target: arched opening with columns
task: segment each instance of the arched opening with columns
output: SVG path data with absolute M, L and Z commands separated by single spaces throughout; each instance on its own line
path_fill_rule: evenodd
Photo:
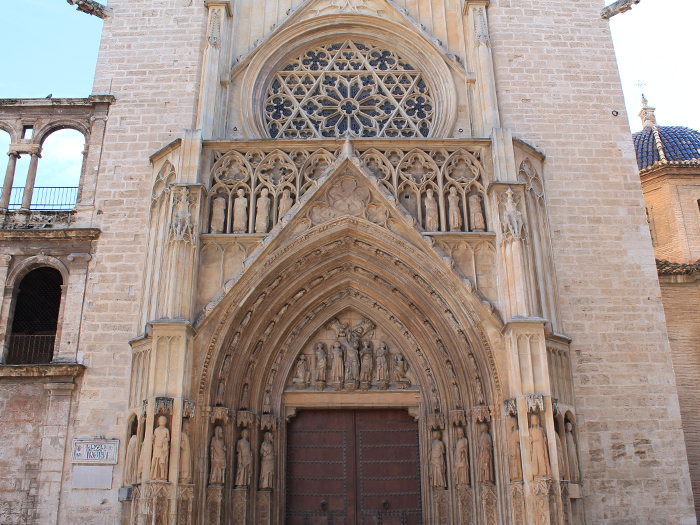
M 314 410 L 405 410 L 418 421 L 420 499 L 423 504 L 421 520 L 434 523 L 442 519 L 457 520 L 468 512 L 497 512 L 497 497 L 507 473 L 497 454 L 478 448 L 482 423 L 486 425 L 496 452 L 504 446 L 504 432 L 493 408 L 503 401 L 499 356 L 494 353 L 487 330 L 498 330 L 498 324 L 478 300 L 458 291 L 456 281 L 433 259 L 424 257 L 423 250 L 410 247 L 400 236 L 362 219 L 343 217 L 308 231 L 302 238 L 258 263 L 263 273 L 249 277 L 258 283 L 239 282 L 202 325 L 196 346 L 202 350 L 198 390 L 204 405 L 212 407 L 198 422 L 199 448 L 209 449 L 219 426 L 229 457 L 224 483 L 211 483 L 212 458 L 200 453 L 200 464 L 195 466 L 195 485 L 207 486 L 208 496 L 201 495 L 200 512 L 210 513 L 218 498 L 210 495 L 221 487 L 221 519 L 245 511 L 252 523 L 260 512 L 270 512 L 274 523 L 284 520 L 285 496 L 289 491 L 288 425 L 300 412 Z M 261 481 L 262 447 L 269 432 L 276 455 L 271 483 Z M 470 467 L 455 460 L 460 433 L 467 434 Z M 317 347 L 320 342 L 326 359 L 325 381 L 319 378 Z M 240 446 L 250 450 L 255 461 L 247 466 L 239 462 Z M 370 350 L 371 372 L 363 377 L 362 350 Z M 483 456 L 491 453 L 490 474 L 477 470 Z M 317 512 L 333 514 L 331 503 L 324 512 L 320 503 L 330 500 L 319 493 Z M 242 479 L 236 471 L 249 467 L 250 474 Z

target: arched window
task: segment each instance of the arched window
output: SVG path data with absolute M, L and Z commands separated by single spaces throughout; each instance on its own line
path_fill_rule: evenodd
M 77 201 L 78 190 L 83 162 L 83 152 L 85 148 L 85 138 L 82 133 L 74 129 L 64 128 L 50 133 L 42 142 L 42 156 L 38 166 L 36 180 L 32 198 L 31 209 L 60 211 L 73 209 Z
M 61 300 L 61 287 L 63 283 L 62 275 L 58 270 L 48 267 L 42 267 L 29 272 L 22 280 L 17 291 L 15 308 L 6 362 L 10 364 L 43 364 L 51 362 L 55 344 Z

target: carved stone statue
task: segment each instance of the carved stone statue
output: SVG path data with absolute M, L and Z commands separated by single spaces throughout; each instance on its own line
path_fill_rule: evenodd
M 488 483 L 494 483 L 493 444 L 492 438 L 489 432 L 488 424 L 481 422 L 480 427 L 479 443 L 478 452 L 478 463 L 477 478 L 479 482 Z
M 241 438 L 238 440 L 236 448 L 237 464 L 237 469 L 235 481 L 235 487 L 249 487 L 251 478 L 253 457 L 251 446 L 249 440 L 249 430 L 245 427 L 241 432 Z
M 248 200 L 245 196 L 245 190 L 241 188 L 237 192 L 237 196 L 234 200 L 233 211 L 233 233 L 247 233 L 248 211 Z
M 272 489 L 274 480 L 274 471 L 275 455 L 273 441 L 273 437 L 271 432 L 266 432 L 260 450 L 260 466 L 259 489 Z
M 530 434 L 531 448 L 530 452 L 531 456 L 531 466 L 534 478 L 545 478 L 550 475 L 549 458 L 547 447 L 547 442 L 544 430 L 540 424 L 540 418 L 538 414 L 530 414 Z
M 451 186 L 449 192 L 448 198 L 449 210 L 449 223 L 450 231 L 462 231 L 462 219 L 460 207 L 460 198 L 457 192 L 457 187 Z
M 223 196 L 218 196 L 212 200 L 212 209 L 210 225 L 210 233 L 221 233 L 224 231 L 226 216 L 226 200 Z
M 334 387 L 338 391 L 343 383 L 344 375 L 344 370 L 343 349 L 340 343 L 336 341 L 333 345 L 331 352 L 332 356 L 332 363 L 329 381 Z
M 433 189 L 429 188 L 426 190 L 425 205 L 425 230 L 431 232 L 435 232 L 439 230 L 439 219 L 438 204 L 435 198 Z
M 267 188 L 263 188 L 260 195 L 257 200 L 256 207 L 255 232 L 258 233 L 267 233 L 268 229 L 271 205 L 271 200 L 269 196 L 269 191 Z
M 455 447 L 455 475 L 457 486 L 470 486 L 469 461 L 469 450 L 468 441 L 465 435 L 464 427 L 458 426 L 456 430 L 457 434 L 457 439 Z
M 381 343 L 376 351 L 375 368 L 375 379 L 378 389 L 387 389 L 389 378 L 388 353 L 387 347 L 385 343 Z
M 278 218 L 281 218 L 288 213 L 292 206 L 294 202 L 291 196 L 290 188 L 284 188 L 281 196 L 279 201 L 278 212 Z
M 168 481 L 168 466 L 170 439 L 170 432 L 166 425 L 168 420 L 166 416 L 162 415 L 158 419 L 158 427 L 154 430 L 153 437 L 153 448 L 151 466 L 151 479 Z
M 399 353 L 394 356 L 393 377 L 393 382 L 397 388 L 404 389 L 410 386 L 410 381 L 407 377 L 408 365 L 404 358 L 402 354 Z
M 509 467 L 510 479 L 517 482 L 523 480 L 521 455 L 519 431 L 516 417 L 508 417 L 508 433 L 509 459 Z
M 223 436 L 223 428 L 220 426 L 216 426 L 214 430 L 214 434 L 211 439 L 210 444 L 210 465 L 211 463 L 209 482 L 210 485 L 218 485 L 223 484 L 225 479 L 226 457 L 226 448 Z
M 559 435 L 555 430 L 555 444 L 557 453 L 557 457 L 559 472 L 559 479 L 565 480 L 569 480 L 567 464 L 564 460 L 562 443 Z
M 481 405 L 485 404 L 485 397 L 482 382 L 479 376 L 476 376 L 475 381 L 475 385 L 477 401 L 478 404 Z
M 186 187 L 181 187 L 178 194 L 177 201 L 175 205 L 173 221 L 176 234 L 183 234 L 191 225 L 191 215 L 189 207 L 190 206 L 189 199 L 189 192 Z
M 292 380 L 293 385 L 298 389 L 306 389 L 308 386 L 308 376 L 309 376 L 307 363 L 306 356 L 302 354 L 297 361 L 296 367 L 295 374 Z
M 471 227 L 471 231 L 476 232 L 482 232 L 486 230 L 485 220 L 482 209 L 481 198 L 479 194 L 472 194 L 468 199 L 470 219 Z
M 216 406 L 221 406 L 224 404 L 225 392 L 225 381 L 221 380 L 218 385 L 217 388 L 217 393 L 215 401 Z
M 522 234 L 523 226 L 523 221 L 521 212 L 517 208 L 517 207 L 512 190 L 508 188 L 506 195 L 505 207 L 503 217 L 503 222 L 504 232 L 515 239 L 520 239 Z
M 243 386 L 239 405 L 241 409 L 243 409 L 247 410 L 249 407 L 249 386 L 246 382 Z
M 569 479 L 573 482 L 579 483 L 580 479 L 580 472 L 576 446 L 573 434 L 573 426 L 571 422 L 567 421 L 565 425 L 566 433 L 565 440 L 566 438 L 566 443 L 568 462 Z
M 138 449 L 139 443 L 137 435 L 135 434 L 130 437 L 127 448 L 124 471 L 123 478 L 124 486 L 128 486 L 137 483 L 137 476 L 136 474 L 138 466 Z
M 322 342 L 317 342 L 314 347 L 315 358 L 314 379 L 315 386 L 318 390 L 322 390 L 325 386 L 327 375 L 327 356 Z
M 430 458 L 430 477 L 433 487 L 443 489 L 447 487 L 446 475 L 445 452 L 445 446 L 441 439 L 441 432 L 438 430 L 433 430 L 432 434 L 432 438 Z
M 346 351 L 345 364 L 345 389 L 352 390 L 356 389 L 359 378 L 360 372 L 359 349 L 359 342 L 355 342 L 349 346 Z
M 192 471 L 191 448 L 187 431 L 186 419 L 183 423 L 183 429 L 180 438 L 180 455 L 179 476 L 179 480 L 181 483 L 188 484 L 192 482 Z
M 361 363 L 360 372 L 360 389 L 366 390 L 370 388 L 372 379 L 373 365 L 373 353 L 368 341 L 363 341 L 360 353 L 360 359 Z

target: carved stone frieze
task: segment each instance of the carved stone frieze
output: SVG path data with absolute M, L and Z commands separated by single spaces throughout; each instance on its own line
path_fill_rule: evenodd
M 30 211 L 18 211 L 2 213 L 2 229 L 9 230 L 40 229 L 44 230 L 47 229 L 67 228 L 71 223 L 73 211 L 49 211 L 34 210 Z

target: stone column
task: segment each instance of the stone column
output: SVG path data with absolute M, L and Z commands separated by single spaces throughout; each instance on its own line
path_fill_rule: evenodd
M 475 48 L 475 67 L 477 92 L 480 102 L 482 135 L 487 135 L 492 129 L 500 127 L 500 121 L 496 91 L 494 68 L 488 24 L 487 11 L 489 0 L 464 0 L 464 11 L 468 16 L 470 33 L 469 37 Z
M 26 211 L 30 210 L 37 171 L 38 164 L 38 160 L 41 156 L 39 150 L 31 153 L 31 159 L 25 186 L 21 207 L 22 210 Z
M 2 195 L 0 198 L 0 212 L 7 211 L 9 204 L 14 177 L 15 169 L 17 160 L 20 156 L 18 152 L 14 151 L 7 152 L 9 157 L 2 191 Z
M 62 481 L 64 457 L 67 444 L 67 430 L 70 412 L 72 394 L 74 387 L 73 382 L 57 382 L 55 383 L 46 383 L 44 387 L 47 394 L 46 414 L 41 429 L 41 455 L 39 479 L 38 516 L 37 522 L 48 525 L 58 523 L 58 513 Z
M 86 285 L 88 265 L 92 255 L 85 253 L 72 253 L 66 258 L 70 264 L 68 279 L 64 285 L 67 289 L 62 295 L 62 302 L 54 353 L 52 362 L 75 362 L 79 338 L 83 301 Z

